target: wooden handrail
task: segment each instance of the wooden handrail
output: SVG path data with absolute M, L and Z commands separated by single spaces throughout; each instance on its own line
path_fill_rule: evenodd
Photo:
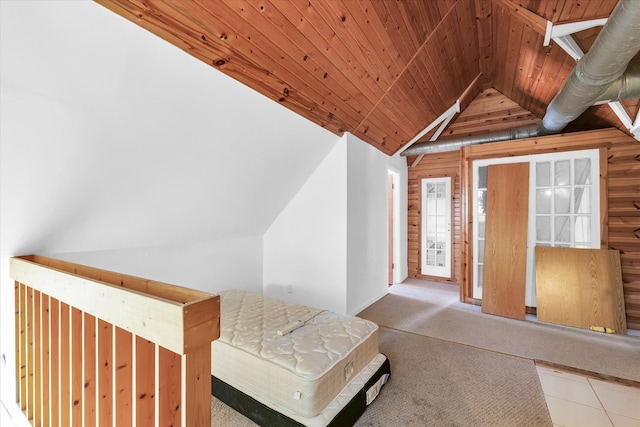
M 153 425 L 193 426 L 210 425 L 210 343 L 219 337 L 220 313 L 218 296 L 186 288 L 36 255 L 11 258 L 11 276 L 16 282 L 16 325 L 17 377 L 19 381 L 18 404 L 33 425 Z

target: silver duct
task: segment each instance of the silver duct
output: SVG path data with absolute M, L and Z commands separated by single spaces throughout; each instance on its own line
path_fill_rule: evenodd
M 620 0 L 588 53 L 580 60 L 559 92 L 549 105 L 540 125 L 528 125 L 504 131 L 499 131 L 483 135 L 478 135 L 427 142 L 418 143 L 401 152 L 401 156 L 409 156 L 456 150 L 463 146 L 492 142 L 504 141 L 559 133 L 569 123 L 579 116 L 589 107 L 595 103 L 609 102 L 638 97 L 640 61 L 629 62 L 640 49 L 640 0 Z
M 626 70 L 622 76 L 609 86 L 603 94 L 594 101 L 594 105 L 599 105 L 604 103 L 615 102 L 630 99 L 640 98 L 640 59 L 630 62 Z
M 602 95 L 612 83 L 622 75 L 630 61 L 640 49 L 640 0 L 620 0 L 589 51 L 579 61 L 560 91 L 550 103 L 540 125 L 542 135 L 558 134 L 569 123 L 578 117 Z

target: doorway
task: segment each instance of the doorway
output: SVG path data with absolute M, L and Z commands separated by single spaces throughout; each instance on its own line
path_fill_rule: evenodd
M 400 274 L 401 273 L 398 267 L 400 262 L 400 204 L 400 174 L 394 170 L 388 169 L 387 188 L 388 200 L 387 204 L 388 220 L 388 286 L 401 281 Z

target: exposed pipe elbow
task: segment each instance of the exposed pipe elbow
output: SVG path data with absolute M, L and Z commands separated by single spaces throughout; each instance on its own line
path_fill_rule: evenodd
M 546 135 L 558 133 L 569 123 L 578 117 L 600 97 L 601 97 L 612 83 L 621 77 L 630 61 L 636 54 L 640 48 L 640 0 L 620 0 L 591 48 L 585 56 L 581 58 L 560 91 L 554 98 L 549 105 L 540 127 L 542 135 Z

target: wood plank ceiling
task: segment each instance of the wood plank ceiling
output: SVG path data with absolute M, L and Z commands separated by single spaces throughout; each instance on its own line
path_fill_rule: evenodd
M 338 135 L 348 131 L 390 155 L 396 153 L 459 99 L 464 109 L 482 89 L 494 88 L 540 119 L 547 106 L 575 65 L 575 61 L 554 43 L 543 47 L 547 21 L 557 24 L 607 17 L 616 5 L 616 0 L 395 0 L 301 0 L 95 0 L 100 4 L 145 28 L 226 74 Z M 566 129 L 572 131 L 614 126 L 628 131 L 606 105 L 591 108 Z M 597 35 L 598 28 L 575 35 L 578 43 L 586 52 Z M 638 107 L 638 99 L 624 102 L 629 114 L 634 118 Z

